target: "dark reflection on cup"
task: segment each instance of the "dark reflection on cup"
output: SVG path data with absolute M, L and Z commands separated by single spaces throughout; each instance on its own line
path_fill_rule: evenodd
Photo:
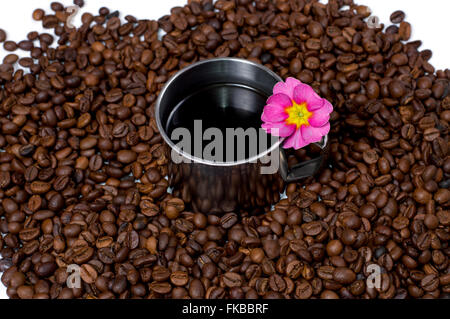
M 193 210 L 205 213 L 222 213 L 235 211 L 240 208 L 245 209 L 262 209 L 267 206 L 279 201 L 280 195 L 284 188 L 284 182 L 279 174 L 262 175 L 260 172 L 261 164 L 257 163 L 233 166 L 218 167 L 196 163 L 186 163 L 176 164 L 172 162 L 169 165 L 169 182 L 173 189 L 174 196 L 180 197 L 186 202 L 191 203 Z

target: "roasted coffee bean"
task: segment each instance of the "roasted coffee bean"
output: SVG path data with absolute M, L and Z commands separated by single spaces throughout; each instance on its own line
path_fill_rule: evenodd
M 153 282 L 149 285 L 149 289 L 154 292 L 162 295 L 167 294 L 171 291 L 172 288 L 170 284 L 166 282 Z
M 17 44 L 13 41 L 8 40 L 3 43 L 3 48 L 7 51 L 15 51 L 17 48 Z
M 81 8 L 85 5 L 85 1 L 83 0 L 74 0 L 73 3 Z
M 289 278 L 293 279 L 297 279 L 301 274 L 303 269 L 303 265 L 300 261 L 296 260 L 294 260 L 286 265 L 286 274 Z
M 57 268 L 57 265 L 53 262 L 42 262 L 35 267 L 35 271 L 38 276 L 43 277 L 47 277 L 53 274 Z
M 180 271 L 174 271 L 170 276 L 170 281 L 176 286 L 184 286 L 188 283 L 189 279 L 189 277 L 188 273 Z
M 439 279 L 437 275 L 435 274 L 431 274 L 426 276 L 421 280 L 420 285 L 425 291 L 430 292 L 436 290 L 439 286 Z
M 6 32 L 2 29 L 0 29 L 0 43 L 5 41 L 6 39 Z
M 39 181 L 35 181 L 31 183 L 30 188 L 33 193 L 38 194 L 43 194 L 49 191 L 51 187 L 51 184 L 46 182 Z
M 421 188 L 416 188 L 413 195 L 415 200 L 419 203 L 422 204 L 426 204 L 432 199 L 432 195 L 428 192 L 425 190 Z
M 337 240 L 331 240 L 327 245 L 326 249 L 329 256 L 339 256 L 343 249 L 343 246 L 341 242 Z
M 278 240 L 274 239 L 267 239 L 263 241 L 263 248 L 266 255 L 271 259 L 278 257 L 280 254 L 280 245 Z
M 378 157 L 379 159 L 377 152 L 374 150 L 368 150 L 363 153 L 363 157 L 364 161 L 368 164 L 374 164 L 378 162 Z
M 337 267 L 333 274 L 333 279 L 339 283 L 344 284 L 351 284 L 356 279 L 356 275 L 355 274 L 351 269 L 343 267 Z
M 224 284 L 228 287 L 240 287 L 242 284 L 242 279 L 240 275 L 236 273 L 230 272 L 228 272 L 224 274 L 222 278 Z
M 199 299 L 204 298 L 205 292 L 204 286 L 200 280 L 195 278 L 190 282 L 189 289 L 189 294 L 191 298 L 195 299 Z
M 403 21 L 405 17 L 405 13 L 403 11 L 399 10 L 394 12 L 393 12 L 390 17 L 390 21 L 397 24 L 403 22 Z
M 98 256 L 101 262 L 102 262 L 105 264 L 112 264 L 114 261 L 114 252 L 110 249 L 112 248 L 105 248 L 107 247 L 99 249 L 98 254 Z
M 321 222 L 310 222 L 305 224 L 304 225 L 303 223 L 302 228 L 305 234 L 311 236 L 315 236 L 319 234 L 322 230 L 322 225 L 319 223 Z
M 231 228 L 238 220 L 237 215 L 233 213 L 228 213 L 221 218 L 221 226 L 226 229 Z
M 299 299 L 308 299 L 312 296 L 313 292 L 313 289 L 311 285 L 308 281 L 304 280 L 301 280 L 300 283 L 297 284 L 295 292 L 295 297 Z
M 137 155 L 134 151 L 128 150 L 122 150 L 118 152 L 117 156 L 117 160 L 122 163 L 128 164 L 131 163 L 137 159 Z
M 399 32 L 400 38 L 405 41 L 409 40 L 409 39 L 411 35 L 411 25 L 407 22 L 402 22 L 400 23 Z

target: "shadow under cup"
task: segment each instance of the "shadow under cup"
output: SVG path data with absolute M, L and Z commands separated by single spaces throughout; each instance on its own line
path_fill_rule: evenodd
M 259 211 L 278 201 L 284 188 L 284 180 L 288 180 L 289 171 L 284 153 L 279 146 L 284 141 L 266 134 L 261 128 L 261 116 L 268 97 L 272 94 L 274 85 L 282 80 L 278 75 L 261 65 L 237 58 L 219 58 L 198 62 L 182 70 L 169 80 L 159 95 L 156 107 L 156 120 L 161 134 L 168 146 L 169 168 L 169 182 L 173 190 L 173 195 L 181 198 L 192 205 L 192 210 L 204 213 L 222 213 L 235 211 L 241 208 Z M 212 152 L 205 151 L 214 139 L 215 143 Z M 311 172 L 306 172 L 306 176 L 312 176 Z M 211 135 L 206 132 L 216 133 Z

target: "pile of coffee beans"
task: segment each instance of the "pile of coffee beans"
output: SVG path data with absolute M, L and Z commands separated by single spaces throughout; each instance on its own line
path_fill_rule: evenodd
M 7 51 L 26 50 L 31 56 L 20 58 L 13 52 L 4 58 L 0 68 L 0 214 L 1 279 L 10 298 L 348 298 L 450 298 L 449 244 L 450 234 L 450 167 L 448 130 L 450 118 L 449 70 L 438 71 L 428 62 L 433 53 L 420 49 L 421 41 L 408 42 L 412 30 L 402 11 L 393 13 L 389 27 L 370 28 L 365 21 L 371 13 L 366 6 L 354 4 L 352 0 L 330 0 L 326 5 L 312 0 L 190 0 L 184 7 L 176 7 L 158 21 L 140 20 L 103 7 L 97 15 L 82 13 L 82 26 L 73 30 L 65 24 L 68 14 L 61 3 L 51 3 L 52 13 L 36 8 L 32 17 L 55 34 L 30 32 L 25 40 L 15 43 L 0 29 L 0 41 Z M 291 75 L 308 84 L 333 104 L 330 164 L 318 177 L 287 185 L 287 196 L 264 214 L 254 215 L 242 210 L 220 216 L 193 212 L 188 203 L 167 192 L 167 156 L 154 119 L 154 106 L 160 89 L 175 72 L 192 63 L 206 58 L 235 56 L 261 63 L 285 78 Z M 307 154 L 302 150 L 291 153 L 290 163 L 305 159 Z M 72 271 L 79 266 L 80 285 L 73 288 Z

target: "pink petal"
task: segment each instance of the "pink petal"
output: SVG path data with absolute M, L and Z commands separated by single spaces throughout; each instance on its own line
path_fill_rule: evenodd
M 328 101 L 329 100 L 323 99 L 324 103 L 321 109 L 322 110 L 320 111 L 325 110 L 323 111 L 329 114 L 331 114 L 333 112 L 333 108 L 332 104 Z
M 261 118 L 263 122 L 268 122 L 270 123 L 283 121 L 287 119 L 289 115 L 286 113 L 284 108 L 280 106 L 271 104 L 265 106 Z
M 284 122 L 279 122 L 277 123 L 266 123 L 262 124 L 262 128 L 266 130 L 266 132 L 272 135 L 281 137 L 285 137 L 289 136 L 294 133 L 296 126 L 294 125 L 288 125 Z
M 274 86 L 273 90 L 273 94 L 284 94 L 290 97 L 292 97 L 292 93 L 290 92 L 288 87 L 287 86 L 284 82 L 279 82 Z
M 286 82 L 280 82 L 275 85 L 273 91 L 274 94 L 278 94 L 281 93 L 286 95 L 292 99 L 293 97 L 294 88 L 301 83 L 300 81 L 294 78 L 290 77 L 286 79 Z
M 302 84 L 302 82 L 292 77 L 288 77 L 286 80 L 286 86 L 288 87 L 289 91 L 291 97 L 293 97 L 295 87 L 296 87 L 301 84 Z
M 327 135 L 328 133 L 329 135 L 330 129 L 330 124 L 328 121 L 325 125 L 319 128 L 315 128 L 316 131 L 317 129 L 322 137 Z
M 296 130 L 296 132 L 285 141 L 283 145 L 283 148 L 290 148 L 299 149 L 307 145 L 302 136 L 301 130 L 299 129 L 300 130 Z
M 301 128 L 302 136 L 306 143 L 308 144 L 315 143 L 321 141 L 321 140 L 323 136 L 321 133 L 320 129 L 315 128 L 311 126 L 302 126 Z
M 329 121 L 330 117 L 329 113 L 328 113 L 324 107 L 321 108 L 313 112 L 313 115 L 310 117 L 308 121 L 309 121 L 310 125 L 316 128 L 319 128 L 323 126 Z
M 307 107 L 309 111 L 313 111 L 317 109 L 322 107 L 324 103 L 324 100 L 318 95 L 315 92 L 311 87 L 303 83 L 295 87 L 293 94 L 293 98 L 296 103 L 300 104 L 305 102 L 307 103 Z
M 281 93 L 278 93 L 273 95 L 267 100 L 267 104 L 276 105 L 280 106 L 281 107 L 288 107 L 292 106 L 292 101 L 290 98 L 290 97 L 285 94 Z

